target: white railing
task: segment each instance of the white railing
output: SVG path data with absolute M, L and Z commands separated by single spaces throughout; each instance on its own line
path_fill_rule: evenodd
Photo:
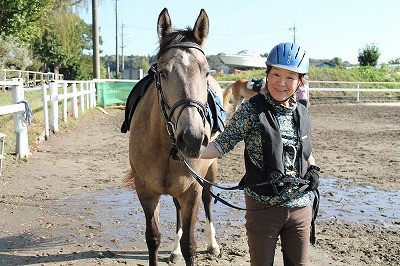
M 26 106 L 24 96 L 23 80 L 15 78 L 10 81 L 0 81 L 0 85 L 9 86 L 12 90 L 12 94 L 13 104 L 10 105 L 0 106 L 0 115 L 13 114 L 14 118 L 14 129 L 16 140 L 16 145 L 15 149 L 16 155 L 23 159 L 29 155 L 29 149 L 27 127 L 27 123 L 25 115 L 26 110 Z
M 79 111 L 84 112 L 85 110 L 96 106 L 96 94 L 95 83 L 92 81 L 74 81 L 54 80 L 49 85 L 43 84 L 41 87 L 43 94 L 42 98 L 44 121 L 44 136 L 47 141 L 51 132 L 56 133 L 59 131 L 59 103 L 61 100 L 62 116 L 62 121 L 66 124 L 68 116 L 68 101 L 70 98 L 72 117 L 77 119 L 79 115 Z M 26 115 L 28 111 L 29 104 L 25 102 L 24 95 L 23 79 L 14 79 L 11 81 L 0 81 L 0 86 L 6 86 L 12 88 L 13 98 L 13 104 L 10 105 L 0 106 L 0 115 L 2 115 L 14 113 L 14 128 L 16 139 L 16 154 L 21 158 L 29 156 L 29 150 Z
M 3 69 L 1 74 L 0 75 L 3 80 L 9 80 L 12 78 L 22 78 L 24 82 L 24 87 L 35 87 L 43 84 L 48 83 L 53 80 L 63 80 L 63 75 L 50 72 L 44 73 L 45 72 L 29 71 L 22 70 L 8 69 Z
M 43 95 L 42 102 L 43 100 L 44 119 L 45 123 L 44 128 L 44 134 L 46 141 L 49 137 L 50 130 L 51 131 L 56 134 L 59 130 L 59 101 L 61 101 L 62 115 L 62 121 L 66 124 L 68 116 L 68 99 L 71 99 L 71 109 L 72 117 L 78 118 L 80 108 L 81 112 L 96 106 L 96 89 L 93 81 L 80 81 L 56 80 L 51 82 L 49 86 L 43 85 L 42 87 L 43 91 Z M 48 109 L 48 103 L 50 100 L 50 113 Z M 62 93 L 58 92 L 61 87 Z M 48 86 L 49 88 L 49 95 L 47 91 Z
M 332 81 L 308 81 L 310 85 L 309 89 L 310 91 L 341 92 L 355 92 L 357 101 L 360 101 L 360 97 L 361 93 L 366 92 L 375 92 L 396 93 L 400 93 L 400 86 L 400 82 L 352 82 Z M 313 87 L 312 84 L 345 84 L 350 86 L 346 88 L 340 87 L 341 88 L 323 87 Z M 394 85 L 399 87 L 398 89 L 396 88 L 392 89 L 386 88 L 360 88 L 364 85 Z
M 310 85 L 309 89 L 312 91 L 338 92 L 354 92 L 356 97 L 357 101 L 360 101 L 360 97 L 361 93 L 370 92 L 375 92 L 396 93 L 400 93 L 400 82 L 353 82 L 331 81 L 308 81 Z M 313 87 L 312 84 L 347 84 L 350 86 L 346 88 L 328 87 L 330 86 L 322 87 Z M 392 89 L 386 88 L 361 88 L 362 86 L 367 85 L 394 85 L 399 87 Z M 236 81 L 218 81 L 219 84 L 226 86 Z

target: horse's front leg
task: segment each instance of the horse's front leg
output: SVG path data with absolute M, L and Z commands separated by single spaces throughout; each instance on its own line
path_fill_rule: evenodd
M 174 203 L 176 208 L 176 231 L 174 247 L 171 253 L 169 258 L 169 262 L 176 263 L 182 256 L 180 242 L 182 235 L 182 222 L 181 211 L 181 207 L 178 200 L 175 198 L 173 198 Z
M 214 225 L 212 221 L 211 212 L 211 205 L 212 197 L 203 189 L 202 195 L 202 199 L 204 207 L 206 218 L 206 235 L 208 243 L 207 244 L 207 252 L 214 255 L 219 255 L 220 253 L 220 249 L 218 244 L 216 240 L 216 237 Z M 206 179 L 212 182 L 215 182 L 217 174 L 218 168 L 216 160 L 211 166 L 208 171 L 206 175 Z M 210 189 L 212 189 L 210 185 L 206 183 L 205 185 Z
M 138 192 L 138 196 L 145 214 L 146 222 L 146 231 L 145 236 L 149 254 L 149 266 L 156 266 L 158 263 L 158 251 L 160 244 L 161 239 L 161 235 L 158 224 L 159 218 L 159 202 L 160 196 L 149 197 L 148 195 L 142 197 Z
M 201 199 L 201 187 L 197 184 L 192 184 L 193 188 L 188 190 L 180 200 L 181 204 L 182 222 L 182 237 L 180 242 L 182 254 L 185 260 L 187 266 L 195 265 L 196 247 L 197 249 L 194 233 L 198 215 L 200 199 Z

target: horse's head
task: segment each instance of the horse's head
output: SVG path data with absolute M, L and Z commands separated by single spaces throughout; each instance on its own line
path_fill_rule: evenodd
M 180 152 L 187 158 L 198 158 L 203 148 L 207 146 L 210 139 L 210 127 L 205 118 L 208 94 L 207 85 L 208 87 L 209 66 L 201 46 L 207 37 L 209 28 L 209 21 L 206 12 L 202 9 L 197 19 L 193 29 L 188 27 L 184 30 L 173 30 L 171 24 L 171 20 L 167 9 L 165 8 L 160 14 L 158 19 L 157 30 L 160 45 L 157 57 L 157 72 L 156 85 L 159 92 L 164 115 L 166 119 L 169 132 L 176 142 L 176 145 Z

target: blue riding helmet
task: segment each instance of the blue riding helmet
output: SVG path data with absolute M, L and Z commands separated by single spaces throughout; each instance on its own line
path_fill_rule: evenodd
M 298 73 L 303 74 L 307 74 L 309 67 L 309 61 L 308 57 L 303 49 L 298 45 L 294 43 L 280 43 L 273 48 L 269 54 L 266 63 L 267 66 L 271 66 L 286 69 Z

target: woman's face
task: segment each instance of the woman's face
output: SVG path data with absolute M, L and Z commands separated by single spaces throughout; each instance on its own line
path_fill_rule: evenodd
M 272 68 L 267 77 L 267 81 L 268 89 L 271 95 L 276 101 L 280 102 L 285 105 L 289 104 L 288 100 L 296 91 L 300 83 L 299 74 L 289 70 L 273 67 Z

